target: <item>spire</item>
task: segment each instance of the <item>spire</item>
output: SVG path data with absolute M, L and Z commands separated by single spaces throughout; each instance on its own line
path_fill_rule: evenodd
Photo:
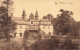
M 23 9 L 22 18 L 23 19 L 25 19 L 26 15 L 25 9 L 24 11 Z
M 38 13 L 37 8 L 36 9 L 36 13 Z
M 37 20 L 39 16 L 38 17 L 38 12 L 36 8 L 35 19 Z

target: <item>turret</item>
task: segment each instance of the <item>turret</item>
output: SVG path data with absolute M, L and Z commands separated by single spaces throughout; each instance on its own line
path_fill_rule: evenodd
M 25 10 L 23 10 L 22 17 L 22 19 L 25 19 L 26 18 L 26 14 Z
M 36 8 L 35 19 L 38 20 L 38 18 L 39 18 L 37 9 Z

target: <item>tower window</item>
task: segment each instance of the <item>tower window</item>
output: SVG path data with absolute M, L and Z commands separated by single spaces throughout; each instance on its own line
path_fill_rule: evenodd
M 31 21 L 31 24 L 33 24 L 33 21 Z

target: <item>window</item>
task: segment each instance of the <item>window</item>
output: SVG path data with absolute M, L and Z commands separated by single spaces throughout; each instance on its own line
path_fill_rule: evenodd
M 50 37 L 51 35 L 50 29 L 48 33 L 49 35 Z
M 20 27 L 21 28 L 22 28 L 21 24 Z
M 21 30 L 20 29 L 20 31 L 21 31 Z
M 18 33 L 20 34 L 20 37 L 22 37 L 22 33 Z
M 31 21 L 31 24 L 33 24 L 33 21 Z
M 34 28 L 35 30 L 35 26 L 34 24 Z
M 16 34 L 18 33 L 14 33 L 14 37 L 16 37 Z
M 50 27 L 51 26 L 48 26 L 48 30 Z
M 45 29 L 45 26 L 42 27 Z
M 48 32 L 49 36 L 51 36 L 51 32 Z

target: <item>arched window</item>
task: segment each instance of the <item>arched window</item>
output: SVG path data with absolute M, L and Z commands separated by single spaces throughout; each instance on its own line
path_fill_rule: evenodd
M 16 34 L 18 33 L 14 33 L 14 37 L 16 37 Z
M 20 37 L 22 37 L 22 33 L 18 33 L 20 34 Z
M 51 35 L 50 29 L 48 33 L 49 35 L 50 37 Z
M 51 36 L 51 32 L 48 32 L 49 36 Z
M 33 24 L 33 21 L 31 21 L 31 24 Z

